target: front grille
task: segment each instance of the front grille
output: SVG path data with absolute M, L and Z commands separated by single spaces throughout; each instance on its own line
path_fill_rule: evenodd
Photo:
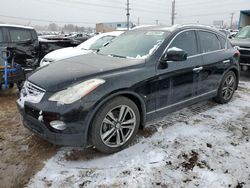
M 34 109 L 28 106 L 25 106 L 25 113 L 36 119 L 38 119 L 39 115 L 39 110 Z
M 250 49 L 248 50 L 240 50 L 240 54 L 245 55 L 250 55 Z
M 240 50 L 240 54 L 245 55 L 250 55 L 250 48 L 246 47 L 240 47 L 239 52 Z
M 42 99 L 45 93 L 45 90 L 39 87 L 34 84 L 30 83 L 31 82 L 26 81 L 24 84 L 21 94 L 21 97 L 25 98 L 25 101 L 28 101 L 34 103 L 39 103 Z

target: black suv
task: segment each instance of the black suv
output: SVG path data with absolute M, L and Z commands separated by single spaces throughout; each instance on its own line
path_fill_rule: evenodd
M 6 58 L 3 57 L 3 51 L 4 53 L 8 52 L 8 64 L 9 68 L 19 68 L 19 71 L 17 74 L 9 74 L 9 81 L 11 85 L 15 82 L 18 82 L 25 79 L 24 74 L 20 71 L 24 71 L 24 73 L 33 69 L 39 65 L 39 46 L 38 37 L 36 31 L 31 27 L 27 27 L 23 26 L 15 25 L 0 24 L 0 50 L 1 54 L 0 63 L 0 86 L 3 82 L 3 72 L 4 62 Z
M 227 38 L 221 32 L 205 26 L 175 26 L 171 27 L 149 27 L 133 30 L 125 33 L 115 39 L 108 45 L 102 48 L 96 53 L 74 57 L 59 61 L 44 67 L 32 74 L 25 83 L 21 93 L 21 97 L 17 101 L 25 126 L 50 142 L 61 145 L 82 146 L 92 145 L 102 152 L 111 153 L 119 151 L 128 145 L 134 138 L 138 130 L 155 119 L 165 115 L 170 112 L 203 100 L 213 98 L 220 103 L 226 103 L 230 101 L 238 85 L 239 75 L 239 52 L 233 48 Z

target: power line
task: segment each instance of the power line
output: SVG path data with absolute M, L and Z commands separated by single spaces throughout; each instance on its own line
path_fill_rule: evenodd
M 70 5 L 74 4 L 78 4 L 86 6 L 91 6 L 97 8 L 95 7 L 100 7 L 116 9 L 123 9 L 123 7 L 121 6 L 113 6 L 100 4 L 84 2 L 80 1 L 82 2 L 76 1 L 70 2 L 66 1 L 60 2 L 56 1 L 58 2 L 52 2 L 50 1 L 46 4 L 56 4 L 62 6 L 66 6 L 67 8 L 69 3 Z M 157 10 L 158 11 L 153 11 L 152 9 L 138 8 L 133 8 L 134 11 L 144 12 L 151 13 L 155 13 L 166 14 L 166 12 L 165 11 L 161 11 Z M 40 1 L 42 0 L 37 0 Z M 65 3 L 67 4 L 64 4 Z
M 0 15 L 0 17 L 2 17 L 16 19 L 28 21 L 44 22 L 51 22 L 62 23 L 66 24 L 64 23 L 76 23 L 74 24 L 78 23 L 79 25 L 79 23 L 86 24 L 96 24 L 93 22 L 84 22 L 68 21 L 64 21 L 52 20 L 40 19 L 30 18 L 20 17 L 10 16 L 4 15 Z
M 225 2 L 219 1 L 215 1 L 217 2 L 213 1 L 212 2 L 208 1 L 204 2 L 204 1 L 198 3 L 192 2 L 187 3 L 189 4 L 179 4 L 179 2 L 178 0 L 177 7 L 186 8 L 192 6 L 192 7 L 196 7 L 208 5 L 211 6 L 211 5 L 218 6 L 222 5 L 225 6 Z M 227 0 L 230 1 L 234 1 L 232 2 L 227 2 L 226 5 L 235 5 L 235 0 Z

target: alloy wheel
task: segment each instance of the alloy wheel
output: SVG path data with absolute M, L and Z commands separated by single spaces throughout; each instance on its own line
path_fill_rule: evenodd
M 232 75 L 228 75 L 225 80 L 223 86 L 222 91 L 222 95 L 224 99 L 225 100 L 229 100 L 232 96 L 234 92 L 235 88 L 235 77 Z
M 119 105 L 108 112 L 102 122 L 100 133 L 102 141 L 106 146 L 111 147 L 118 147 L 125 144 L 130 138 L 132 135 L 135 129 L 136 125 L 136 117 L 135 113 L 129 106 L 125 105 Z

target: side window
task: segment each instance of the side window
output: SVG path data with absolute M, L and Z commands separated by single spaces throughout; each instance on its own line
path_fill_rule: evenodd
M 34 40 L 38 40 L 38 38 L 37 34 L 35 30 L 31 30 L 32 39 Z
M 4 41 L 3 34 L 3 32 L 1 28 L 0 30 L 0 43 Z
M 222 49 L 221 48 L 221 44 L 216 35 L 212 33 L 204 31 L 199 31 L 199 33 L 201 44 L 201 48 L 203 53 L 210 52 L 214 51 Z
M 188 54 L 188 56 L 190 56 L 198 54 L 197 42 L 196 38 L 195 33 L 194 31 L 186 31 L 184 32 L 179 34 L 170 45 L 169 48 L 170 48 L 174 47 L 179 48 L 187 52 Z
M 105 36 L 99 39 L 89 47 L 91 48 L 89 49 L 96 50 L 100 48 L 103 47 L 104 44 L 110 41 L 114 38 L 116 37 L 113 36 Z
M 12 42 L 26 42 L 24 41 L 32 40 L 31 32 L 29 30 L 25 29 L 13 28 L 9 28 L 10 37 Z
M 226 39 L 220 36 L 218 36 L 220 42 L 221 48 L 221 49 L 225 49 L 226 45 Z

